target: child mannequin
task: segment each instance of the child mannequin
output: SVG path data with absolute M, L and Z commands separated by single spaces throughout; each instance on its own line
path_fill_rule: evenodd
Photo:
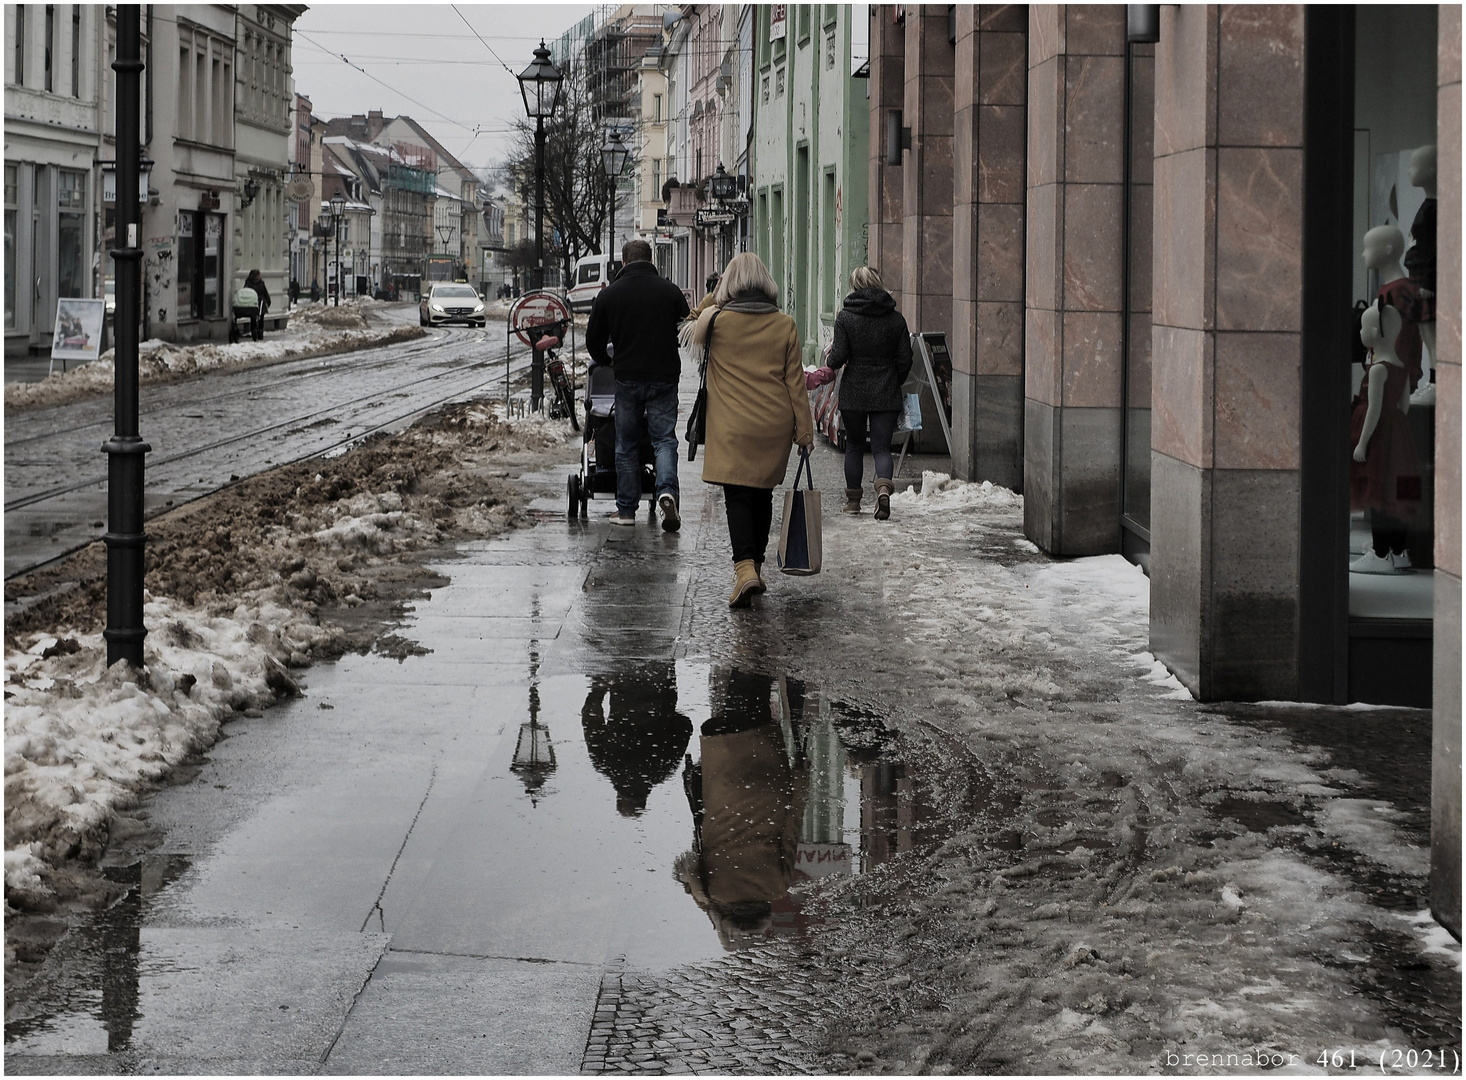
M 1381 296 L 1362 317 L 1361 341 L 1371 352 L 1364 382 L 1354 403 L 1351 428 L 1354 436 L 1351 471 L 1351 508 L 1370 512 L 1373 549 L 1351 563 L 1351 573 L 1396 574 L 1411 568 L 1406 546 L 1406 521 L 1414 516 L 1420 506 L 1422 479 L 1405 417 L 1409 407 L 1407 367 L 1394 350 L 1404 318 Z
M 1393 344 L 1393 353 L 1405 364 L 1412 392 L 1420 380 L 1422 372 L 1421 362 L 1422 346 L 1420 328 L 1417 318 L 1420 301 L 1419 289 L 1410 279 L 1400 260 L 1405 248 L 1404 236 L 1394 225 L 1382 225 L 1369 230 L 1364 236 L 1362 257 L 1367 267 L 1377 272 L 1380 284 L 1377 296 L 1401 314 L 1401 329 Z

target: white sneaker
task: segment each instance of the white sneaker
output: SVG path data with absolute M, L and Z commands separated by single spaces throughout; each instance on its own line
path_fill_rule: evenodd
M 1371 549 L 1350 564 L 1350 572 L 1353 573 L 1382 575 L 1393 574 L 1397 572 L 1391 558 L 1379 556 Z
M 1392 553 L 1390 557 L 1393 567 L 1396 572 L 1404 572 L 1413 571 L 1413 566 L 1408 551 L 1397 553 Z

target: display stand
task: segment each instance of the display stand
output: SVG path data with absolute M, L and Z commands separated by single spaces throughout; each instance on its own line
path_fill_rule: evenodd
M 923 430 L 929 401 L 938 420 L 946 453 L 951 455 L 952 363 L 945 333 L 912 334 L 912 347 L 921 357 L 920 371 L 915 369 L 902 388 L 903 394 L 918 393 L 922 397 Z M 917 429 L 906 429 L 895 474 L 899 475 Z

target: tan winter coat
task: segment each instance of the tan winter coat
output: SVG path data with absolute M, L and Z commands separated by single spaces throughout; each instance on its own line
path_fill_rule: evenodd
M 710 308 L 699 316 L 693 336 L 694 346 L 700 354 L 714 310 L 719 312 L 713 330 L 707 379 L 708 401 L 703 481 L 772 490 L 784 481 L 793 444 L 812 445 L 814 427 L 804 377 L 798 329 L 791 317 L 779 311 L 757 314 Z

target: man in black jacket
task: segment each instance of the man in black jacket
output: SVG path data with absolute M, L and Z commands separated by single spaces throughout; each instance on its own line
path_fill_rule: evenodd
M 665 531 L 676 531 L 680 526 L 676 423 L 680 360 L 677 337 L 678 324 L 690 313 L 686 298 L 678 287 L 660 276 L 652 262 L 651 245 L 634 239 L 623 246 L 623 267 L 614 281 L 598 294 L 591 309 L 587 332 L 587 348 L 596 364 L 612 365 L 617 383 L 615 414 L 616 430 L 617 510 L 612 523 L 633 526 L 641 494 L 640 452 L 643 430 L 648 433 L 655 453 L 655 489 Z

